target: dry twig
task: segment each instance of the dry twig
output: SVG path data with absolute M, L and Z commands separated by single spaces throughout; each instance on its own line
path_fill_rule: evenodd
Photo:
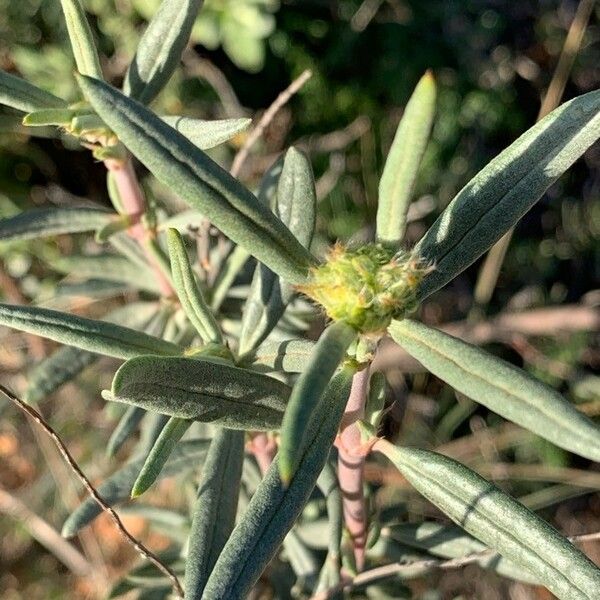
M 183 598 L 184 593 L 180 583 L 174 572 L 166 565 L 150 550 L 134 537 L 126 528 L 114 509 L 105 502 L 79 467 L 62 440 L 51 426 L 45 420 L 39 412 L 23 401 L 7 388 L 0 384 L 0 392 L 13 402 L 18 408 L 34 420 L 52 440 L 62 456 L 71 469 L 79 479 L 89 494 L 111 519 L 125 540 L 135 548 L 139 554 L 150 562 L 166 576 L 171 580 L 175 592 L 178 597 Z

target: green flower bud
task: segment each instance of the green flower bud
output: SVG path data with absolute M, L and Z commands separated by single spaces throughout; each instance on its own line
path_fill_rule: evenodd
M 309 283 L 296 287 L 323 307 L 328 317 L 335 321 L 342 320 L 363 333 L 383 332 L 392 319 L 398 319 L 416 308 L 416 295 L 418 287 L 424 277 L 431 269 L 415 254 L 403 252 L 393 252 L 382 245 L 372 243 L 364 246 L 357 250 L 350 250 L 337 243 L 331 250 L 325 263 L 311 270 Z

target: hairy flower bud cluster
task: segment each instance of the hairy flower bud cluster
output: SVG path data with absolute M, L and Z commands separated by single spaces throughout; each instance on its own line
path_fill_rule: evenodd
M 337 244 L 331 249 L 324 264 L 312 269 L 309 282 L 297 288 L 323 307 L 328 317 L 335 321 L 342 320 L 362 333 L 383 332 L 392 319 L 401 318 L 416 307 L 417 290 L 423 278 L 431 269 L 417 255 L 404 252 L 394 252 L 379 244 L 372 243 L 353 251 Z

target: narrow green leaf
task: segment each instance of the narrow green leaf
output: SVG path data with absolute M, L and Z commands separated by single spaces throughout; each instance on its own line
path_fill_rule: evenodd
M 103 254 L 104 255 L 91 256 L 75 255 L 59 257 L 50 261 L 50 266 L 61 273 L 70 274 L 78 278 L 104 280 L 124 283 L 129 287 L 149 292 L 155 294 L 159 294 L 160 290 L 154 274 L 148 267 L 144 269 L 125 258 L 117 255 Z
M 335 468 L 331 462 L 327 462 L 317 480 L 317 485 L 326 500 L 327 514 L 328 541 L 326 561 L 320 574 L 318 591 L 323 591 L 339 583 L 340 572 L 341 542 L 343 530 L 343 521 L 342 498 L 340 486 Z
M 202 4 L 202 0 L 163 0 L 139 42 L 134 58 L 127 71 L 123 85 L 125 93 L 145 104 L 150 103 L 167 83 L 181 60 L 181 55 L 187 44 L 199 10 Z
M 285 487 L 279 476 L 278 454 L 255 492 L 241 520 L 237 525 L 220 555 L 204 591 L 206 598 L 237 600 L 244 599 L 265 568 L 272 559 L 306 503 L 325 464 L 343 414 L 355 369 L 345 365 L 334 377 L 329 385 L 324 398 L 308 428 L 308 433 L 298 471 Z
M 68 105 L 64 100 L 31 84 L 25 80 L 0 70 L 0 104 L 28 113 L 43 109 L 64 108 Z
M 439 289 L 471 264 L 486 251 L 516 223 L 560 176 L 600 137 L 600 91 L 594 91 L 578 97 L 562 105 L 526 132 L 475 176 L 456 196 L 416 246 L 415 252 L 436 267 L 422 282 L 419 294 L 422 299 Z
M 246 249 L 241 246 L 236 246 L 229 256 L 224 266 L 220 271 L 212 288 L 212 295 L 210 305 L 211 309 L 215 312 L 219 310 L 237 276 L 243 268 L 250 257 L 250 253 Z
M 75 110 L 67 108 L 45 108 L 47 109 L 38 110 L 28 113 L 23 119 L 23 125 L 30 127 L 50 126 L 48 125 L 66 127 L 71 121 L 76 112 Z
M 96 46 L 91 29 L 82 6 L 80 0 L 60 0 L 64 14 L 72 48 L 78 71 L 82 74 L 90 76 L 98 79 L 102 79 L 102 72 Z
M 600 570 L 579 550 L 547 523 L 494 485 L 458 462 L 434 452 L 412 448 L 397 448 L 385 440 L 380 440 L 374 448 L 385 454 L 419 492 L 468 532 L 509 560 L 529 571 L 561 600 L 594 600 L 600 588 Z
M 405 523 L 386 528 L 386 535 L 397 541 L 412 547 L 428 551 L 435 556 L 449 559 L 460 558 L 488 550 L 486 546 L 466 533 L 460 527 L 431 522 L 416 523 Z M 527 570 L 496 554 L 483 556 L 475 562 L 482 567 L 494 570 L 500 575 L 535 585 L 539 584 L 539 580 L 531 575 Z
M 110 223 L 114 217 L 113 213 L 103 210 L 85 207 L 76 208 L 46 208 L 29 210 L 8 218 L 0 220 L 0 241 L 5 241 L 35 239 L 39 237 L 70 233 L 77 233 L 99 229 Z
M 106 449 L 106 454 L 109 458 L 115 456 L 116 454 L 137 428 L 142 419 L 146 415 L 146 411 L 138 407 L 132 406 L 128 407 L 110 436 Z
M 192 424 L 192 421 L 171 417 L 161 432 L 149 453 L 131 491 L 131 497 L 134 498 L 140 496 L 155 482 L 175 447 Z
M 304 371 L 309 363 L 314 350 L 315 342 L 307 340 L 288 340 L 281 342 L 274 342 L 262 344 L 256 352 L 252 355 L 253 367 L 267 372 L 280 371 L 291 373 Z
M 447 334 L 412 320 L 392 321 L 389 331 L 393 339 L 434 374 L 468 397 L 510 420 L 563 448 L 593 460 L 600 461 L 600 429 L 585 415 L 581 413 L 553 389 L 510 364 L 474 346 Z
M 321 401 L 323 394 L 336 370 L 345 357 L 347 349 L 357 335 L 355 330 L 343 322 L 339 321 L 330 325 L 321 336 L 314 348 L 313 354 L 306 370 L 302 372 L 294 386 L 282 424 L 280 446 L 278 455 L 281 479 L 285 482 L 290 481 L 296 470 L 301 459 L 305 440 L 308 434 L 307 427 Z
M 79 77 L 80 86 L 97 112 L 135 156 L 162 182 L 179 195 L 194 208 L 198 209 L 213 223 L 235 242 L 244 247 L 273 270 L 292 283 L 303 283 L 306 279 L 309 267 L 315 264 L 315 259 L 298 241 L 273 213 L 260 203 L 257 198 L 228 173 L 182 135 L 142 105 L 102 82 L 91 78 Z
M 136 456 L 109 477 L 101 484 L 97 488 L 100 495 L 110 506 L 114 506 L 129 499 L 132 487 L 145 461 L 146 453 Z M 174 450 L 159 476 L 162 479 L 186 472 L 198 467 L 206 453 L 210 442 L 204 439 L 195 439 L 180 442 Z M 67 538 L 76 535 L 78 531 L 93 521 L 93 520 L 103 512 L 94 499 L 88 498 L 80 504 L 64 523 L 62 531 L 62 535 Z
M 123 364 L 114 376 L 111 392 L 103 392 L 103 398 L 140 406 L 148 410 L 180 418 L 209 422 L 230 428 L 268 430 L 279 428 L 290 392 L 286 385 L 265 375 L 241 369 L 225 362 L 198 356 L 194 358 L 181 357 L 165 358 L 154 356 L 140 356 Z
M 69 346 L 66 346 L 57 350 L 46 359 L 34 367 L 33 371 L 28 374 L 27 380 L 28 386 L 24 398 L 30 404 L 36 404 L 51 394 L 64 384 L 73 379 L 99 358 L 97 354 Z
M 386 160 L 379 186 L 379 204 L 377 214 L 377 238 L 381 243 L 396 248 L 403 238 L 406 226 L 406 218 L 420 163 L 428 141 L 435 114 L 436 87 L 433 75 L 428 71 L 420 80 L 407 104 Z
M 229 140 L 243 131 L 248 128 L 251 123 L 251 119 L 246 118 L 215 120 L 204 120 L 181 116 L 161 116 L 162 120 L 190 140 L 196 146 L 202 150 L 211 149 Z
M 0 303 L 0 325 L 48 338 L 61 343 L 116 358 L 127 359 L 142 354 L 176 355 L 181 353 L 181 349 L 174 344 L 129 328 L 107 322 L 89 319 L 57 311 L 37 307 L 17 306 Z
M 244 433 L 240 431 L 220 430 L 216 434 L 212 442 L 202 470 L 202 475 L 193 512 L 185 574 L 185 598 L 189 600 L 201 600 L 207 582 L 217 560 L 234 527 L 237 508 L 244 455 Z
M 292 147 L 286 153 L 271 209 L 290 230 L 304 247 L 309 248 L 314 233 L 316 209 L 316 194 L 313 175 L 310 163 L 305 155 Z M 280 280 L 277 274 L 264 265 L 258 263 L 256 267 L 249 295 L 243 313 L 239 352 L 243 354 L 259 346 L 277 324 L 294 294 L 292 286 Z
M 122 215 L 98 230 L 95 235 L 95 241 L 100 244 L 106 243 L 114 235 L 125 232 L 131 225 L 131 219 L 126 215 Z
M 176 229 L 169 229 L 167 233 L 169 253 L 171 264 L 171 271 L 175 288 L 183 309 L 205 343 L 211 342 L 222 343 L 222 337 L 219 327 L 198 286 L 194 273 L 190 264 L 183 239 Z

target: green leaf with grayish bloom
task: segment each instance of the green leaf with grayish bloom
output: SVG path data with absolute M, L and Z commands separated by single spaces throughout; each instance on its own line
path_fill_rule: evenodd
M 128 148 L 155 176 L 192 206 L 200 211 L 229 237 L 252 253 L 259 260 L 292 283 L 301 283 L 306 280 L 309 268 L 317 261 L 298 241 L 278 218 L 239 182 L 187 139 L 142 105 L 122 94 L 117 90 L 98 80 L 80 76 L 79 82 L 82 89 L 97 112 Z
M 600 137 L 600 91 L 594 91 L 575 98 L 559 107 L 530 129 L 493 160 L 466 185 L 452 201 L 415 247 L 415 252 L 424 260 L 436 267 L 422 282 L 419 295 L 422 300 L 443 286 L 465 269 L 486 251 L 516 223 L 560 176 Z
M 123 364 L 114 377 L 111 392 L 103 392 L 103 398 L 140 406 L 148 410 L 180 418 L 209 422 L 230 428 L 268 430 L 279 428 L 290 392 L 288 386 L 265 375 L 245 370 L 222 361 L 198 356 L 194 358 L 184 357 L 165 358 L 154 356 L 140 356 Z
M 299 340 L 293 339 L 280 342 L 271 342 L 263 344 L 251 355 L 248 357 L 252 359 L 252 366 L 257 370 L 267 372 L 282 371 L 280 372 L 298 373 L 304 371 L 309 363 L 314 350 L 315 342 L 308 340 Z
M 108 505 L 113 506 L 129 499 L 132 487 L 146 459 L 146 453 L 134 457 L 97 487 L 98 492 Z M 181 441 L 174 450 L 158 478 L 166 478 L 186 472 L 198 467 L 206 453 L 210 444 L 210 440 L 200 439 Z M 61 534 L 65 537 L 71 537 L 101 514 L 102 510 L 93 498 L 88 498 L 77 507 L 64 523 Z
M 244 457 L 244 435 L 243 431 L 221 430 L 215 434 L 202 469 L 202 476 L 194 506 L 185 571 L 185 599 L 190 600 L 201 600 L 206 584 L 216 562 L 234 527 L 235 522 Z
M 142 354 L 177 355 L 183 351 L 176 345 L 166 341 L 129 328 L 99 320 L 94 320 L 44 308 L 4 304 L 0 304 L 0 324 L 8 327 L 43 337 L 68 345 L 116 358 L 127 359 Z
M 600 570 L 579 550 L 547 523 L 494 485 L 458 462 L 434 452 L 413 448 L 398 448 L 384 440 L 379 440 L 374 448 L 383 453 L 418 491 L 465 530 L 509 560 L 526 569 L 561 600 L 595 600 L 600 588 Z
M 177 295 L 186 314 L 192 324 L 196 329 L 204 342 L 222 343 L 222 336 L 217 322 L 205 300 L 197 282 L 189 260 L 183 239 L 176 229 L 169 229 L 167 233 L 169 254 L 173 281 Z
M 307 434 L 301 449 L 302 456 L 297 471 L 286 487 L 279 476 L 278 454 L 252 498 L 241 520 L 237 525 L 220 555 L 205 588 L 205 597 L 232 600 L 243 600 L 272 559 L 306 503 L 325 464 L 340 423 L 350 390 L 355 369 L 345 365 L 331 380 L 324 397 L 307 429 Z
M 385 528 L 381 535 L 388 536 L 397 541 L 412 547 L 424 550 L 435 556 L 448 559 L 460 558 L 474 554 L 481 553 L 487 550 L 486 546 L 457 526 L 428 521 L 420 523 L 404 523 Z M 528 571 L 497 554 L 486 554 L 475 562 L 483 568 L 495 570 L 500 575 L 535 585 L 539 584 L 539 580 L 531 575 Z
M 98 354 L 70 346 L 66 346 L 57 350 L 51 355 L 36 365 L 27 377 L 28 386 L 24 396 L 28 403 L 35 404 L 55 391 L 61 386 L 74 378 L 99 358 Z M 119 324 L 126 322 L 130 325 L 141 328 L 151 319 L 158 309 L 157 304 L 152 302 L 134 302 L 112 311 L 102 319 Z
M 69 233 L 76 233 L 100 229 L 111 222 L 115 217 L 114 213 L 100 209 L 85 207 L 62 208 L 54 207 L 29 210 L 8 218 L 0 220 L 0 241 L 24 240 Z
M 125 93 L 145 104 L 150 103 L 167 83 L 180 62 L 182 53 L 188 42 L 193 25 L 203 0 L 163 0 L 140 40 L 134 57 L 127 71 L 123 85 Z
M 23 79 L 10 74 L 0 69 L 0 104 L 28 113 L 44 109 L 66 108 L 67 104 L 65 101 L 37 87 Z
M 131 491 L 131 497 L 134 498 L 139 496 L 145 492 L 156 480 L 172 452 L 178 443 L 191 425 L 192 421 L 171 417 L 163 429 L 152 447 L 136 480 Z
M 278 456 L 281 477 L 284 482 L 289 481 L 295 473 L 302 456 L 302 450 L 308 431 L 307 427 L 321 403 L 323 394 L 336 370 L 344 359 L 347 349 L 357 335 L 356 331 L 342 321 L 338 321 L 331 324 L 324 332 L 315 346 L 310 362 L 298 379 L 293 389 L 281 428 L 281 438 Z
M 55 258 L 50 261 L 50 266 L 61 273 L 70 274 L 80 279 L 90 279 L 105 280 L 123 283 L 132 288 L 149 292 L 153 294 L 159 294 L 160 290 L 154 273 L 149 267 L 143 268 L 127 259 L 116 255 L 105 254 L 94 256 L 82 256 L 74 255 Z
M 593 460 L 600 461 L 600 429 L 585 415 L 581 413 L 552 388 L 529 375 L 522 370 L 468 343 L 418 322 L 406 319 L 402 321 L 393 321 L 389 328 L 389 333 L 396 342 L 434 374 L 471 399 L 484 405 L 495 412 L 563 448 Z
M 428 71 L 421 79 L 406 106 L 387 157 L 379 186 L 379 195 L 377 215 L 377 240 L 387 246 L 397 247 L 402 239 L 406 228 L 406 218 L 420 163 L 428 141 L 435 114 L 436 87 L 433 75 Z
M 271 207 L 273 211 L 290 230 L 304 247 L 309 248 L 314 233 L 316 210 L 316 195 L 313 172 L 309 161 L 304 154 L 292 147 L 287 151 Z M 259 346 L 277 324 L 294 293 L 293 288 L 287 283 L 281 281 L 277 274 L 264 265 L 257 264 L 250 291 L 243 313 L 239 352 L 243 354 Z
M 251 119 L 247 118 L 212 120 L 205 120 L 181 116 L 161 116 L 162 120 L 190 140 L 196 146 L 202 150 L 211 149 L 229 140 L 249 127 Z
M 90 76 L 98 79 L 102 79 L 102 72 L 96 46 L 92 32 L 84 10 L 80 0 L 61 0 L 61 3 L 65 18 L 70 40 L 78 71 L 82 74 Z
M 138 407 L 130 406 L 125 411 L 111 435 L 108 441 L 105 454 L 109 457 L 113 457 L 137 428 L 142 419 L 146 415 L 146 411 Z

